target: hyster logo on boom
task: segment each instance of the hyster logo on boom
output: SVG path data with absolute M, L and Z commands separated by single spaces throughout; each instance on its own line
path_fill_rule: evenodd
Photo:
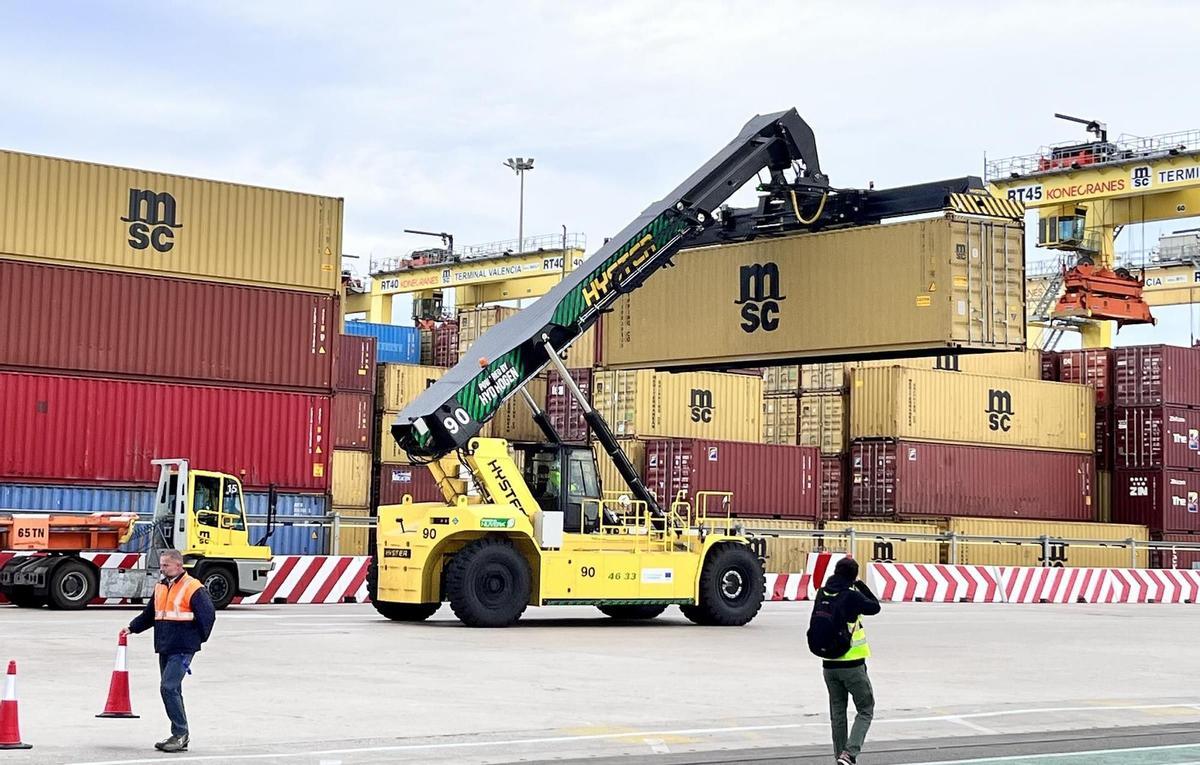
M 1007 432 L 1011 430 L 1011 424 L 1014 413 L 1011 393 L 1004 390 L 989 389 L 989 398 L 987 411 L 990 430 Z
M 174 247 L 174 230 L 182 228 L 183 224 L 177 221 L 176 199 L 170 193 L 133 188 L 129 188 L 128 213 L 119 220 L 129 224 L 129 246 L 138 250 L 144 250 L 152 246 L 157 252 L 166 253 Z
M 753 333 L 761 329 L 768 332 L 774 332 L 780 325 L 779 315 L 780 303 L 787 298 L 779 294 L 780 290 L 780 278 L 779 269 L 776 263 L 766 263 L 740 266 L 740 298 L 734 301 L 735 305 L 741 306 L 740 314 L 742 318 L 741 327 L 745 333 Z
M 713 415 L 715 409 L 714 404 L 713 395 L 710 390 L 698 389 L 692 389 L 690 393 L 690 409 L 692 422 L 698 422 L 711 423 Z

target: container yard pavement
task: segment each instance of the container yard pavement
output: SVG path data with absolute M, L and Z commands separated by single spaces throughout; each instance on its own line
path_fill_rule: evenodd
M 135 611 L 101 607 L 78 613 L 0 609 L 0 658 L 18 660 L 21 732 L 33 751 L 3 753 L 4 763 L 195 762 L 380 763 L 385 762 L 490 763 L 618 756 L 664 762 L 826 762 L 826 702 L 818 663 L 805 649 L 808 604 L 773 603 L 746 629 L 700 628 L 687 623 L 674 609 L 650 624 L 620 624 L 584 607 L 531 609 L 516 628 L 475 631 L 458 625 L 446 607 L 425 625 L 387 623 L 369 605 L 233 607 L 219 616 L 213 640 L 195 662 L 184 691 L 193 733 L 189 754 L 163 757 L 151 745 L 167 735 L 149 634 L 131 638 L 129 663 L 136 720 L 95 719 L 104 704 L 118 630 Z M 1061 731 L 1096 730 L 1100 743 L 1085 750 L 1200 742 L 1141 736 L 1141 726 L 1198 726 L 1200 699 L 1189 679 L 1200 675 L 1200 653 L 1180 649 L 1179 637 L 1200 630 L 1200 608 L 1192 605 L 1052 605 L 892 604 L 868 624 L 878 711 L 863 764 L 962 760 L 1010 753 L 979 748 L 989 737 L 1036 733 L 1038 740 L 1054 739 Z M 1182 763 L 1200 759 L 1191 749 L 1159 749 L 1151 759 L 1078 759 L 1090 763 Z M 969 756 L 931 756 L 923 746 L 946 736 L 972 746 Z M 993 765 L 1033 765 L 1038 759 L 1001 759 Z M 1018 752 L 1079 750 L 1050 744 Z M 1077 760 L 1061 757 L 1044 761 L 1072 765 Z

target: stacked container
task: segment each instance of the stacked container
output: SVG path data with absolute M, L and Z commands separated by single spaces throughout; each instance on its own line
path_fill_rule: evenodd
M 345 333 L 351 335 L 373 337 L 376 341 L 377 354 L 376 359 L 378 363 L 405 364 L 418 364 L 422 357 L 420 330 L 415 327 L 410 327 L 360 321 L 353 321 L 345 323 Z
M 374 406 L 377 381 L 377 340 L 373 336 L 347 336 L 340 338 L 341 352 L 336 364 L 331 492 L 333 501 L 333 512 L 342 517 L 367 517 L 371 514 L 372 447 L 376 419 Z M 367 528 L 362 526 L 348 525 L 338 529 L 336 552 L 343 555 L 367 555 Z
M 329 487 L 331 436 L 339 431 L 333 396 L 340 286 L 342 200 L 0 151 L 0 321 L 0 429 L 7 435 L 0 451 L 0 483 L 34 503 L 40 493 L 54 509 L 95 509 L 96 492 L 120 490 L 141 497 L 156 478 L 150 459 L 184 456 L 196 467 L 238 475 L 252 496 L 272 485 L 284 493 L 279 510 L 323 507 Z M 275 552 L 293 552 L 286 535 L 275 535 Z

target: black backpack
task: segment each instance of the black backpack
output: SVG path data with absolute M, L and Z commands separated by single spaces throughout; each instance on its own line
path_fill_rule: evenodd
M 847 621 L 844 617 L 842 606 L 845 592 L 831 593 L 823 589 L 817 592 L 807 634 L 808 646 L 813 654 L 825 660 L 835 660 L 847 653 L 851 649 L 852 638 Z

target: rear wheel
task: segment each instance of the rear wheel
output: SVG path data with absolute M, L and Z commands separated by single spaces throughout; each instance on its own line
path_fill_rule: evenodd
M 697 624 L 719 626 L 741 626 L 751 621 L 761 608 L 765 593 L 765 577 L 762 562 L 747 546 L 735 543 L 722 543 L 713 547 L 705 560 L 700 579 L 697 605 L 681 606 L 681 610 L 687 618 Z
M 381 602 L 372 600 L 372 604 L 377 612 L 391 620 L 405 622 L 417 622 L 426 620 L 434 614 L 440 607 L 440 603 L 417 604 Z
M 54 568 L 50 576 L 47 600 L 50 608 L 60 610 L 77 610 L 85 608 L 98 594 L 98 578 L 94 569 L 84 562 L 77 560 L 67 560 Z
M 474 627 L 505 627 L 515 623 L 528 605 L 533 581 L 529 564 L 507 539 L 496 537 L 485 537 L 469 544 L 452 557 L 446 571 L 445 580 L 446 594 L 454 613 L 464 624 Z
M 597 607 L 602 613 L 614 619 L 623 620 L 648 620 L 653 619 L 662 614 L 666 609 L 667 605 L 656 605 L 645 604 L 641 605 L 603 605 Z
M 219 610 L 223 609 L 231 603 L 237 592 L 236 575 L 226 566 L 209 565 L 202 568 L 199 573 L 199 578 L 207 591 L 214 605 L 214 609 Z

